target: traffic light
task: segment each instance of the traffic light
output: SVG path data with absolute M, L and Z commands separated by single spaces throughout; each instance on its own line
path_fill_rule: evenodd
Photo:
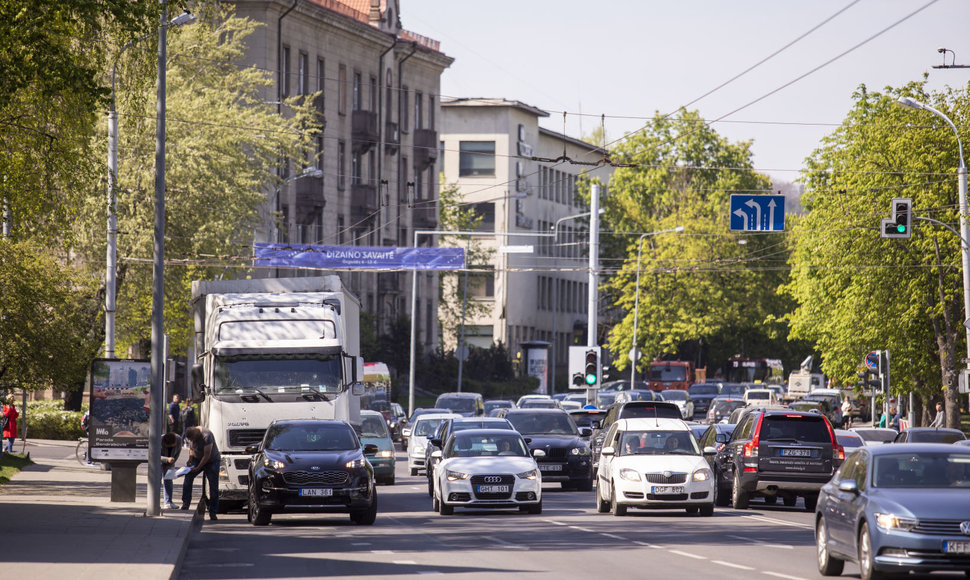
M 584 380 L 586 384 L 591 387 L 595 386 L 599 383 L 600 366 L 599 357 L 600 353 L 599 348 L 587 348 L 585 355 Z
M 881 237 L 888 238 L 910 238 L 912 231 L 911 223 L 912 221 L 912 202 L 911 198 L 893 198 L 891 204 L 891 218 L 884 218 L 881 223 Z

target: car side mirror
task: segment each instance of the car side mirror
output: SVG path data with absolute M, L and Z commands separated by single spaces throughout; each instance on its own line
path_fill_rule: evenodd
M 850 493 L 857 494 L 859 493 L 858 484 L 856 480 L 852 479 L 846 479 L 838 482 L 837 486 L 840 491 Z
M 246 453 L 253 454 L 259 453 L 261 445 L 262 444 L 252 444 L 254 445 L 250 445 L 245 448 Z
M 402 436 L 406 438 L 410 437 L 411 435 L 411 429 L 409 428 L 406 428 L 402 429 Z
M 443 447 L 442 440 L 440 439 L 433 438 L 429 438 L 429 443 L 439 448 Z
M 371 443 L 363 445 L 363 451 L 365 455 L 370 455 L 375 454 L 379 451 L 379 447 L 375 444 L 369 444 Z
M 714 447 L 708 446 L 703 449 L 703 454 L 706 455 L 716 455 L 717 451 L 718 450 Z
M 608 446 L 601 449 L 601 453 L 602 455 L 611 456 L 615 454 L 615 448 L 611 446 Z
M 532 451 L 532 453 L 533 457 L 537 458 L 541 458 L 546 456 L 546 454 L 544 450 L 540 449 L 536 449 Z
M 592 420 L 591 423 L 591 428 L 595 430 L 596 429 L 600 429 L 602 423 L 598 420 Z
M 588 427 L 579 427 L 579 433 L 581 437 L 590 437 L 592 434 L 592 429 Z
M 441 459 L 443 455 L 441 450 L 436 450 L 432 452 L 431 457 L 431 458 L 436 459 Z
M 715 435 L 715 442 L 721 443 L 725 443 L 727 442 L 729 438 L 727 434 L 721 433 L 719 433 Z

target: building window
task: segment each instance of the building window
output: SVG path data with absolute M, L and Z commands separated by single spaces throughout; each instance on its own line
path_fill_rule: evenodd
M 476 231 L 481 231 L 486 232 L 495 230 L 495 204 L 488 202 L 474 204 L 472 207 L 476 218 L 480 217 L 481 221 Z
M 428 100 L 428 128 L 431 130 L 435 130 L 435 109 L 436 97 L 434 94 L 430 94 Z
M 402 155 L 400 164 L 399 181 L 399 202 L 404 203 L 409 201 L 408 192 L 408 158 L 403 156 Z
M 415 129 L 423 129 L 423 93 L 418 91 L 415 92 L 414 107 L 415 111 L 414 118 L 414 125 Z
M 337 244 L 344 244 L 344 220 L 343 216 L 338 216 L 337 221 L 337 233 L 336 240 Z
M 406 133 L 409 131 L 409 127 L 408 118 L 409 120 L 408 109 L 409 105 L 408 90 L 408 86 L 402 86 L 401 92 L 399 100 L 400 106 L 400 111 L 399 120 L 401 127 L 400 129 L 402 133 Z
M 459 145 L 459 176 L 495 176 L 495 141 L 462 141 Z
M 469 287 L 469 297 L 475 299 L 487 299 L 494 298 L 495 275 L 493 267 L 489 266 L 479 272 L 469 273 L 468 283 Z
M 423 188 L 423 171 L 415 167 L 414 172 L 414 194 L 415 200 L 420 200 L 424 191 Z
M 338 113 L 342 115 L 346 114 L 347 98 L 347 72 L 346 65 L 340 63 L 338 71 Z
M 298 58 L 297 87 L 297 95 L 304 95 L 309 93 L 308 67 L 309 65 L 308 54 L 302 51 L 300 51 Z
M 377 183 L 376 170 L 376 151 L 373 149 L 371 149 L 368 154 L 368 166 L 367 170 L 368 174 L 368 183 L 373 186 L 377 187 L 379 191 L 379 184 Z
M 337 161 L 337 186 L 339 190 L 343 190 L 345 187 L 345 167 L 346 161 L 345 142 L 342 140 L 338 142 Z
M 290 70 L 290 47 L 285 45 L 282 48 L 281 64 L 282 70 L 282 78 L 281 95 L 284 99 L 290 96 L 289 84 Z
M 437 172 L 433 166 L 428 169 L 428 174 L 427 199 L 432 201 L 436 199 L 436 188 L 435 190 Z
M 351 156 L 351 185 L 359 185 L 361 182 L 362 167 L 361 169 L 362 159 L 360 152 L 354 152 Z
M 356 111 L 361 109 L 362 97 L 361 93 L 362 89 L 362 78 L 360 73 L 355 71 L 353 75 L 352 100 L 352 110 Z
M 393 78 L 391 70 L 389 69 L 386 71 L 385 88 L 386 95 L 385 112 L 386 122 L 392 122 L 392 112 L 393 110 L 392 105 L 393 101 L 392 82 Z
M 374 75 L 370 76 L 369 106 L 369 110 L 374 112 L 378 112 L 377 98 L 378 94 L 377 79 Z

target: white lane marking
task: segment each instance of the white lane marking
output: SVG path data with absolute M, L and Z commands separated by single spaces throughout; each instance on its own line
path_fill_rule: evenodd
M 771 576 L 788 580 L 806 580 L 805 578 L 801 577 L 772 572 L 768 571 L 763 571 L 764 574 Z
M 807 529 L 814 529 L 813 524 L 806 524 L 788 521 L 772 518 L 756 515 L 745 515 L 741 517 L 772 523 Z
M 656 545 L 646 542 L 639 541 L 635 541 L 634 543 L 641 546 L 657 549 L 662 549 L 662 546 Z
M 718 564 L 724 566 L 742 570 L 754 570 L 753 567 L 746 566 L 724 561 L 718 560 L 711 560 L 712 563 Z
M 509 549 L 524 550 L 529 550 L 530 548 L 526 546 L 505 541 L 501 539 L 496 537 L 486 536 L 485 539 L 496 543 L 500 545 L 504 546 Z
M 552 520 L 543 520 L 544 522 L 560 526 L 566 526 L 567 524 L 563 522 L 560 522 Z
M 600 535 L 605 537 L 622 541 L 627 541 L 627 539 L 621 536 L 616 535 L 608 533 L 601 533 Z
M 691 553 L 678 550 L 668 550 L 668 552 L 674 554 L 700 560 L 706 560 L 706 557 Z
M 748 543 L 752 543 L 760 547 L 776 548 L 785 549 L 794 549 L 794 546 L 781 544 L 768 543 L 761 540 L 752 539 L 748 537 L 741 536 L 735 535 L 726 535 L 728 537 L 736 539 L 743 540 Z
M 590 533 L 594 533 L 594 530 L 588 529 L 589 528 L 584 528 L 577 526 L 567 526 L 571 529 L 577 530 L 578 531 Z
M 415 565 L 416 563 L 415 561 L 409 560 L 396 560 L 398 561 L 393 561 L 394 564 L 403 565 Z
M 396 552 L 389 550 L 372 550 L 371 553 L 375 554 L 386 555 L 393 554 Z
M 351 544 L 353 546 L 366 546 L 373 545 L 369 542 L 356 542 Z

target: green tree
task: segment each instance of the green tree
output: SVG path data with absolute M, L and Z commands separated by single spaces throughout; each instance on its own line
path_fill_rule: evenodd
M 911 239 L 886 239 L 879 236 L 880 220 L 889 215 L 891 197 L 912 197 L 915 215 L 955 225 L 958 220 L 956 175 L 958 148 L 954 132 L 940 119 L 928 113 L 903 109 L 894 102 L 903 94 L 933 106 L 948 115 L 958 127 L 970 127 L 970 98 L 966 89 L 928 94 L 920 81 L 898 88 L 887 87 L 884 93 L 870 92 L 862 85 L 853 96 L 855 103 L 843 122 L 810 157 L 803 178 L 806 188 L 802 200 L 808 212 L 790 231 L 792 280 L 785 290 L 798 301 L 790 318 L 793 335 L 813 342 L 823 358 L 825 372 L 842 383 L 852 379 L 866 352 L 875 349 L 891 351 L 893 392 L 901 395 L 915 389 L 924 399 L 945 394 L 948 426 L 960 426 L 956 391 L 959 354 L 964 346 L 964 321 L 959 239 L 944 228 L 918 221 Z
M 235 16 L 233 6 L 209 2 L 196 8 L 196 24 L 168 30 L 167 101 L 165 324 L 173 351 L 185 349 L 192 337 L 192 321 L 187 307 L 191 281 L 221 277 L 226 271 L 223 261 L 231 262 L 249 254 L 254 230 L 262 224 L 259 212 L 267 193 L 281 184 L 275 170 L 282 162 L 300 167 L 313 161 L 312 144 L 320 129 L 312 98 L 288 100 L 284 115 L 277 114 L 277 105 L 264 101 L 262 90 L 273 85 L 272 73 L 238 64 L 246 50 L 246 40 L 258 24 Z M 153 48 L 140 44 L 126 52 L 122 68 L 126 82 L 118 84 L 119 137 L 118 204 L 119 237 L 118 350 L 147 335 L 150 327 L 153 252 L 155 115 L 154 70 L 147 75 L 140 65 Z M 84 255 L 94 264 L 102 264 L 104 252 L 104 190 L 100 187 L 90 187 L 76 232 Z M 93 150 L 106 151 L 104 135 L 100 135 Z
M 785 254 L 784 238 L 779 235 L 742 236 L 729 233 L 729 194 L 767 192 L 770 181 L 753 170 L 749 142 L 732 143 L 715 132 L 696 112 L 681 110 L 677 116 L 656 116 L 645 129 L 617 144 L 612 153 L 614 161 L 634 165 L 616 169 L 601 205 L 606 209 L 601 228 L 614 234 L 603 236 L 603 268 L 617 270 L 605 283 L 605 291 L 616 318 L 609 333 L 608 342 L 617 369 L 629 369 L 627 353 L 632 347 L 634 310 L 638 310 L 637 345 L 643 354 L 638 365 L 643 370 L 651 359 L 681 353 L 687 343 L 717 339 L 735 342 L 726 347 L 738 354 L 769 356 L 775 353 L 742 353 L 736 337 L 746 334 L 762 336 L 767 342 L 784 343 L 787 329 L 776 317 L 785 312 L 786 300 L 775 291 L 786 278 L 783 269 Z M 673 229 L 683 225 L 684 232 L 645 236 L 641 234 Z M 640 275 L 639 304 L 636 309 L 636 284 L 638 267 Z

